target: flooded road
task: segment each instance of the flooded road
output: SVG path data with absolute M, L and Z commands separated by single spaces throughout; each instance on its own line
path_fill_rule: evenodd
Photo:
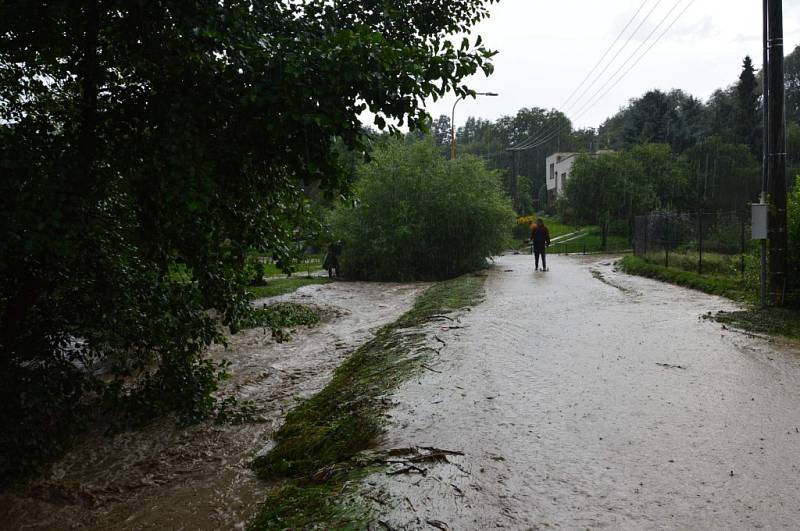
M 797 529 L 800 524 L 800 350 L 795 346 L 749 337 L 698 317 L 709 311 L 735 308 L 726 300 L 614 271 L 610 259 L 550 257 L 551 272 L 534 272 L 531 256 L 500 257 L 486 282 L 486 301 L 460 317 L 460 327 L 444 327 L 436 334 L 447 345 L 430 364 L 432 369 L 402 386 L 395 396 L 383 450 L 427 446 L 464 453 L 446 456 L 449 463 L 427 463 L 423 473 L 375 474 L 366 481 L 368 499 L 391 501 L 376 506 L 384 526 L 399 529 L 755 529 Z
M 297 399 L 312 395 L 326 385 L 336 367 L 357 347 L 370 338 L 378 327 L 393 321 L 410 308 L 424 284 L 336 283 L 303 287 L 293 294 L 255 302 L 261 304 L 284 299 L 320 306 L 324 315 L 322 324 L 295 332 L 291 342 L 278 344 L 262 329 L 247 330 L 231 338 L 229 348 L 215 347 L 209 352 L 213 358 L 230 360 L 232 377 L 222 383 L 221 395 L 251 400 L 266 422 L 236 426 L 204 424 L 185 429 L 176 428 L 174 421 L 164 420 L 141 431 L 125 433 L 113 437 L 89 436 L 49 469 L 41 479 L 15 493 L 0 494 L 0 529 L 79 529 L 116 530 L 151 529 L 190 530 L 242 528 L 258 509 L 270 486 L 256 478 L 249 465 L 257 451 L 267 443 Z

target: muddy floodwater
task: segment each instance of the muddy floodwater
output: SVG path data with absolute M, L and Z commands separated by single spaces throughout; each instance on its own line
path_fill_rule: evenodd
M 610 259 L 549 257 L 551 272 L 534 272 L 531 256 L 500 257 L 487 278 L 485 302 L 462 314 L 457 327 L 443 326 L 436 334 L 446 345 L 424 373 L 396 392 L 382 449 L 430 447 L 464 453 L 447 456 L 447 462 L 429 463 L 396 475 L 376 474 L 367 479 L 367 499 L 374 500 L 382 528 L 407 529 L 800 529 L 800 350 L 795 346 L 743 334 L 698 317 L 709 311 L 736 308 L 731 302 L 689 290 L 615 272 Z
M 237 426 L 202 425 L 179 430 L 172 421 L 162 421 L 142 431 L 126 433 L 113 437 L 89 436 L 49 469 L 41 479 L 16 492 L 0 494 L 0 529 L 95 529 L 99 530 L 152 529 L 187 530 L 244 528 L 271 486 L 257 479 L 248 467 L 254 456 L 267 443 L 297 399 L 310 396 L 325 385 L 340 362 L 359 345 L 368 340 L 379 326 L 393 321 L 410 308 L 423 285 L 336 283 L 305 287 L 290 295 L 260 301 L 292 300 L 321 306 L 325 317 L 320 325 L 293 333 L 293 341 L 277 345 L 263 329 L 248 330 L 232 338 L 228 350 L 213 348 L 211 356 L 231 360 L 232 378 L 223 383 L 222 393 L 253 401 L 266 423 Z

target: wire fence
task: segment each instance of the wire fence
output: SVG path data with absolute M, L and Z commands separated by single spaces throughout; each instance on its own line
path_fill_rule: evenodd
M 703 274 L 746 275 L 748 258 L 753 254 L 754 248 L 750 236 L 750 218 L 747 211 L 727 212 L 655 213 L 636 217 L 634 222 L 633 249 L 635 255 L 650 262 L 657 263 Z

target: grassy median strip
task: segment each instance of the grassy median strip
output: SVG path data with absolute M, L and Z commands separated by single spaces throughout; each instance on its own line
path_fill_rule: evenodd
M 364 464 L 355 459 L 358 454 L 374 445 L 383 428 L 383 413 L 388 406 L 381 398 L 394 389 L 420 367 L 430 350 L 424 346 L 425 334 L 418 327 L 436 316 L 468 307 L 479 301 L 482 295 L 483 277 L 469 275 L 435 284 L 418 297 L 413 308 L 395 322 L 380 329 L 374 338 L 355 351 L 336 371 L 330 383 L 320 392 L 291 411 L 275 436 L 276 446 L 267 454 L 256 459 L 253 465 L 259 476 L 266 479 L 289 478 L 288 482 L 271 494 L 250 529 L 304 528 L 310 524 L 324 528 L 361 527 L 369 516 L 363 507 L 346 501 L 345 489 L 364 472 Z

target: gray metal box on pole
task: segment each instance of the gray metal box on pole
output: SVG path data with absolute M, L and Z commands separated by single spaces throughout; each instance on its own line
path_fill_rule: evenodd
M 766 240 L 768 236 L 768 205 L 764 203 L 755 203 L 751 205 L 752 209 L 751 231 L 753 240 Z

